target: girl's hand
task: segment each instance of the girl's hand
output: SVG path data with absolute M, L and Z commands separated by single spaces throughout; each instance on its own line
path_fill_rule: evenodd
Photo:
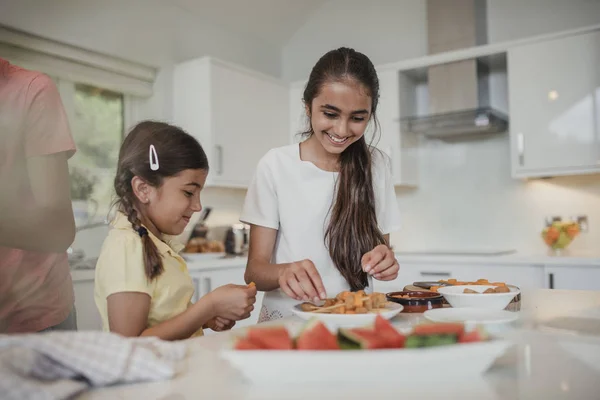
M 217 316 L 208 321 L 203 328 L 207 328 L 217 332 L 228 330 L 229 330 L 234 326 L 236 322 L 232 320 L 230 320 L 220 317 Z
M 398 275 L 399 269 L 399 265 L 392 250 L 386 245 L 383 244 L 376 247 L 368 253 L 364 254 L 361 261 L 363 270 L 371 275 L 376 279 L 385 281 L 394 280 Z
M 253 310 L 256 297 L 257 290 L 255 285 L 239 285 L 229 284 L 217 288 L 209 294 L 212 303 L 213 315 L 226 320 L 237 321 L 248 318 Z
M 301 261 L 292 263 L 287 266 L 280 271 L 279 280 L 279 286 L 288 296 L 299 301 L 313 301 L 317 302 L 326 298 L 326 292 L 321 277 L 312 261 L 306 259 Z

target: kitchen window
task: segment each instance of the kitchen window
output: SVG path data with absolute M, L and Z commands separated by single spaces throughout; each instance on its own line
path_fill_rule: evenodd
M 71 194 L 77 227 L 96 222 L 106 220 L 114 195 L 113 182 L 116 171 L 119 149 L 123 139 L 124 131 L 124 114 L 125 103 L 124 94 L 89 85 L 58 80 L 58 85 L 69 119 L 71 129 L 77 150 L 75 154 L 69 161 L 69 168 L 71 188 Z

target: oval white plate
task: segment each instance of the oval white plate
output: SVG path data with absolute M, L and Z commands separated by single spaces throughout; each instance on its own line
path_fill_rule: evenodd
M 388 310 L 377 313 L 357 314 L 331 314 L 307 312 L 302 311 L 299 304 L 291 308 L 291 311 L 297 316 L 305 320 L 309 320 L 313 318 L 317 318 L 325 323 L 329 326 L 341 326 L 345 327 L 354 326 L 364 326 L 374 322 L 375 318 L 379 314 L 386 319 L 391 319 L 403 310 L 403 306 L 399 304 L 390 302 L 386 307 Z
M 500 310 L 476 308 L 461 307 L 463 308 L 441 308 L 429 310 L 423 314 L 426 319 L 436 322 L 457 322 L 482 324 L 503 323 L 511 322 L 517 320 L 519 317 L 518 313 L 504 310 Z

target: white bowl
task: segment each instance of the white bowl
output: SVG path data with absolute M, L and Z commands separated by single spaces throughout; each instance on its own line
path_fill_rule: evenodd
M 491 285 L 457 285 L 453 286 L 440 287 L 437 292 L 442 294 L 451 306 L 455 308 L 469 307 L 504 310 L 508 305 L 520 291 L 517 287 L 508 286 L 510 292 L 504 293 L 494 293 L 482 294 L 487 288 L 494 288 L 497 286 Z M 479 292 L 478 294 L 467 293 L 463 293 L 466 288 Z

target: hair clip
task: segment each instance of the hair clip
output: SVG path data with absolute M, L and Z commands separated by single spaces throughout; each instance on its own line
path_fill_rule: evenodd
M 151 144 L 149 148 L 149 154 L 150 170 L 155 171 L 159 169 L 159 163 L 157 153 L 155 147 Z
M 137 231 L 140 237 L 142 237 L 149 234 L 148 233 L 148 232 L 146 228 L 145 227 L 141 227 L 137 229 Z

